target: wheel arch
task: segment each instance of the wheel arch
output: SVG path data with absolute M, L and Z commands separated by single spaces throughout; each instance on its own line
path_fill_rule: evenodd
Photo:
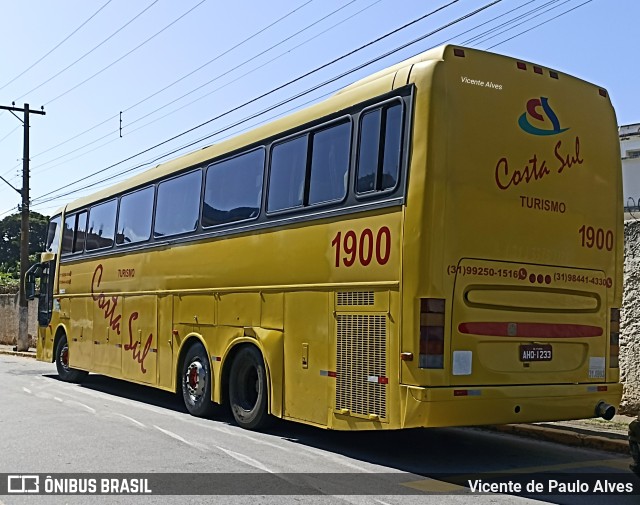
M 267 406 L 269 414 L 278 417 L 283 417 L 283 384 L 284 380 L 283 359 L 283 335 L 281 331 L 258 328 L 245 328 L 244 335 L 231 341 L 222 358 L 222 366 L 219 383 L 220 387 L 215 389 L 214 401 L 227 405 L 229 404 L 229 377 L 233 361 L 241 348 L 247 346 L 253 346 L 259 350 L 265 365 L 266 380 L 268 389 L 268 402 Z
M 194 345 L 198 343 L 202 344 L 206 353 L 210 368 L 211 368 L 211 362 L 208 347 L 202 335 L 195 333 L 189 333 L 183 340 L 180 345 L 174 371 L 175 371 L 174 389 L 177 394 L 180 394 L 182 385 L 181 380 L 182 370 L 184 363 L 184 359 L 189 349 Z M 215 389 L 215 382 L 212 381 L 212 393 Z M 212 378 L 215 376 L 212 372 Z
M 70 337 L 66 327 L 59 323 L 55 331 L 52 349 L 51 356 L 51 362 L 54 362 L 56 358 L 56 351 L 60 340 L 63 336 Z

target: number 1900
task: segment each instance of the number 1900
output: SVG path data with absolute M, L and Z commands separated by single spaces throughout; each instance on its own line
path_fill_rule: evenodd
M 388 227 L 384 226 L 377 231 L 374 238 L 374 232 L 367 228 L 362 231 L 359 236 L 352 229 L 343 234 L 340 230 L 330 244 L 335 248 L 335 266 L 340 267 L 341 263 L 346 267 L 350 267 L 354 265 L 357 259 L 362 266 L 368 266 L 374 260 L 380 265 L 385 265 L 389 260 L 391 249 L 391 233 Z
M 600 228 L 595 229 L 590 226 L 583 225 L 579 230 L 579 232 L 581 239 L 581 246 L 592 249 L 592 248 L 596 248 L 600 250 L 605 249 L 608 251 L 612 251 L 614 244 L 614 236 L 613 231 Z

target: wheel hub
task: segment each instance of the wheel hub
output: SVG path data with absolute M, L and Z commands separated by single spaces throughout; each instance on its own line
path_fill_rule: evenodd
M 202 397 L 206 383 L 206 372 L 200 361 L 194 361 L 187 368 L 185 376 L 185 384 L 189 394 L 192 398 L 195 401 Z

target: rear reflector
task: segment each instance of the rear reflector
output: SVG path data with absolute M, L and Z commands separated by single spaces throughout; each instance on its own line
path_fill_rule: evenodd
M 445 301 L 444 299 L 429 298 L 420 300 L 420 343 L 419 368 L 436 369 L 440 369 L 444 368 L 444 323 Z
M 620 308 L 612 308 L 610 312 L 610 342 L 609 351 L 610 359 L 609 364 L 610 368 L 619 368 L 619 343 L 620 321 Z

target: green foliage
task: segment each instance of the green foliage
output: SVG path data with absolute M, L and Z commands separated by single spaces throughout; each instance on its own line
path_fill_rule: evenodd
M 4 285 L 8 281 L 5 279 L 15 279 L 15 283 L 16 289 L 19 276 L 20 246 L 21 214 L 17 213 L 0 220 L 0 286 Z M 48 225 L 48 217 L 35 212 L 30 213 L 29 247 L 30 263 L 37 261 L 37 254 L 45 250 Z

